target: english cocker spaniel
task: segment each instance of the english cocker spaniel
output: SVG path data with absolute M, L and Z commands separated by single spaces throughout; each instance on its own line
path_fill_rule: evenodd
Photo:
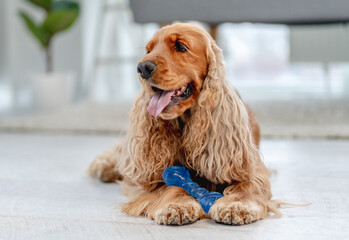
M 225 74 L 222 52 L 208 33 L 196 26 L 182 23 L 164 27 L 158 31 L 146 46 L 146 54 L 137 67 L 143 88 L 130 113 L 130 129 L 125 140 L 114 148 L 96 157 L 89 169 L 90 175 L 105 181 L 119 181 L 123 188 L 123 192 L 130 197 L 130 201 L 123 205 L 123 212 L 133 216 L 145 216 L 154 220 L 159 224 L 179 225 L 192 223 L 202 218 L 208 217 L 218 222 L 229 224 L 238 225 L 254 222 L 267 216 L 269 211 L 278 214 L 279 202 L 271 200 L 272 195 L 270 190 L 269 173 L 261 158 L 258 147 L 260 138 L 259 127 L 250 109 L 241 99 L 237 91 L 228 84 Z M 189 169 L 193 180 L 206 189 L 223 193 L 224 197 L 217 200 L 206 215 L 197 201 L 181 188 L 166 186 L 162 179 L 162 171 L 171 165 L 182 165 Z

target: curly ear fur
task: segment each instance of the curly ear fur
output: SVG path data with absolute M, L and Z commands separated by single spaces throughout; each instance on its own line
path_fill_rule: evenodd
M 254 199 L 260 206 L 264 206 L 266 210 L 271 211 L 278 215 L 281 215 L 277 209 L 281 202 L 271 200 L 272 195 L 270 191 L 269 172 L 261 159 L 260 153 L 257 147 L 253 141 L 252 128 L 247 107 L 245 106 L 238 93 L 228 82 L 225 76 L 224 59 L 221 51 L 209 34 L 206 34 L 208 45 L 207 51 L 208 67 L 208 72 L 201 91 L 195 106 L 191 110 L 191 115 L 183 131 L 183 138 L 182 147 L 184 152 L 186 165 L 194 170 L 201 176 L 216 184 L 233 184 L 224 190 L 224 195 L 229 195 L 229 201 L 238 201 L 244 199 Z
M 186 163 L 200 175 L 215 183 L 231 183 L 234 181 L 246 181 L 254 175 L 255 167 L 260 159 L 259 152 L 252 139 L 251 129 L 249 121 L 248 111 L 237 92 L 231 87 L 226 79 L 222 53 L 211 37 L 207 33 L 207 41 L 209 42 L 207 50 L 208 66 L 208 73 L 199 96 L 196 104 L 191 111 L 191 116 L 184 129 L 183 136 L 183 146 L 185 150 Z
M 120 161 L 117 162 L 116 168 L 121 170 L 123 175 L 127 177 L 129 181 L 142 186 L 146 190 L 153 190 L 162 179 L 162 173 L 164 169 L 174 164 L 177 152 L 173 149 L 179 149 L 178 139 L 181 135 L 180 129 L 177 121 L 174 120 L 170 121 L 152 117 L 147 111 L 147 107 L 151 98 L 143 90 L 136 101 L 130 114 L 130 121 L 131 123 L 127 138 L 123 148 Z

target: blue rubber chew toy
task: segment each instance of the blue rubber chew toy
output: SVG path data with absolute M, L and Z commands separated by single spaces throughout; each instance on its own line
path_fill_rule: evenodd
M 193 197 L 197 199 L 205 212 L 205 213 L 209 213 L 210 208 L 215 202 L 215 201 L 224 196 L 218 192 L 211 192 L 203 188 L 199 187 L 199 185 L 191 180 L 189 171 L 185 167 L 179 166 L 172 166 L 165 169 L 162 174 L 163 179 L 165 183 L 169 186 L 175 186 L 180 187 L 184 189 Z

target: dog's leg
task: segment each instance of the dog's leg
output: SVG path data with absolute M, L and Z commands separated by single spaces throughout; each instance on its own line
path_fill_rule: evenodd
M 218 222 L 235 225 L 240 225 L 250 223 L 264 218 L 268 215 L 268 211 L 271 211 L 279 215 L 277 203 L 270 200 L 271 196 L 269 182 L 267 178 L 257 180 L 238 184 L 237 185 L 228 187 L 224 192 L 224 197 L 217 200 L 210 210 L 209 213 L 210 218 Z
M 118 154 L 120 154 L 121 149 L 121 145 L 117 145 L 117 146 L 113 148 L 108 150 L 97 156 L 95 158 L 88 168 L 88 172 L 90 176 L 95 177 L 105 182 L 114 182 L 122 179 L 122 175 L 115 169 L 116 162 L 118 158 Z
M 124 205 L 123 212 L 133 216 L 145 216 L 155 221 L 159 224 L 170 225 L 180 225 L 192 223 L 205 216 L 205 215 L 199 203 L 187 193 L 184 189 L 176 187 L 162 187 L 151 192 L 146 192 L 138 196 L 130 202 Z

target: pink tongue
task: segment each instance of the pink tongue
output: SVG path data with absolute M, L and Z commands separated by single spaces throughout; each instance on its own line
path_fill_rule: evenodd
M 170 103 L 172 95 L 174 94 L 174 90 L 170 91 L 160 91 L 156 93 L 157 94 L 153 96 L 147 109 L 149 113 L 153 116 L 158 116 L 169 103 Z

